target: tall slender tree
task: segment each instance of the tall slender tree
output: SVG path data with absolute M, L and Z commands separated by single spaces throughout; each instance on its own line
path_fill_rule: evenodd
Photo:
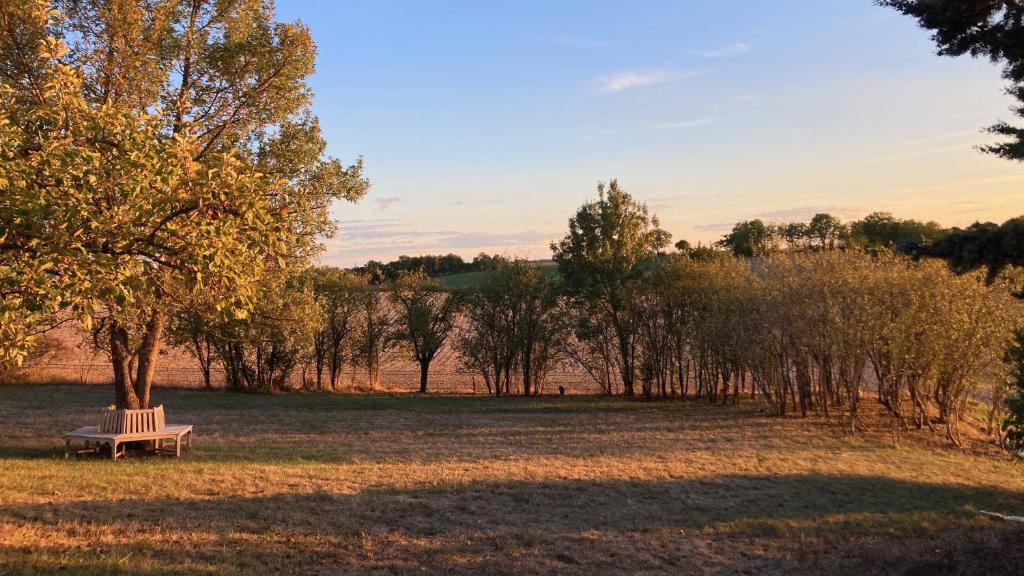
M 669 245 L 670 235 L 660 228 L 656 217 L 651 217 L 645 204 L 637 202 L 613 178 L 608 185 L 598 184 L 598 200 L 584 204 L 570 220 L 568 233 L 562 240 L 551 245 L 566 289 L 576 296 L 595 303 L 603 319 L 611 325 L 615 334 L 621 379 L 626 396 L 634 395 L 634 381 L 637 370 L 636 353 L 638 335 L 634 316 L 633 297 L 641 272 L 641 266 Z

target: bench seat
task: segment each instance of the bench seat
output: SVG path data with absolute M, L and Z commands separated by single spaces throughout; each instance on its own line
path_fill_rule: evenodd
M 130 433 L 115 433 L 99 432 L 97 426 L 88 426 L 77 429 L 65 435 L 65 459 L 69 454 L 71 442 L 76 440 L 85 442 L 87 449 L 93 441 L 99 444 L 109 443 L 111 447 L 112 459 L 116 459 L 118 455 L 118 446 L 126 442 L 143 441 L 157 441 L 157 448 L 161 449 L 163 440 L 175 440 L 175 456 L 180 457 L 182 439 L 186 439 L 186 448 L 191 448 L 193 432 L 193 425 L 178 425 L 170 424 L 157 431 Z

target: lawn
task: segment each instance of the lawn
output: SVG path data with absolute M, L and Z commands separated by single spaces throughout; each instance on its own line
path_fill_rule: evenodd
M 435 396 L 247 395 L 185 390 L 155 390 L 171 421 L 196 425 L 197 450 L 181 459 L 62 460 L 60 433 L 94 421 L 113 393 L 106 387 L 0 387 L 0 574 L 44 573 L 219 574 L 686 574 L 691 573 L 1024 574 L 1021 528 L 980 518 L 976 510 L 1024 513 L 1024 468 L 984 450 L 965 451 L 910 436 L 895 448 L 883 438 L 852 437 L 821 421 L 763 417 L 751 408 L 577 397 L 532 399 Z

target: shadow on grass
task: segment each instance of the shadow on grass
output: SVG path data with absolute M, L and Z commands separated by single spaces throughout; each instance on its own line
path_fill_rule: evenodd
M 494 397 L 483 395 L 403 394 L 359 394 L 308 392 L 294 392 L 278 394 L 243 393 L 200 389 L 164 388 L 156 387 L 153 392 L 152 404 L 166 404 L 168 409 L 245 411 L 268 408 L 314 414 L 339 410 L 361 412 L 389 411 L 418 412 L 494 413 L 537 414 L 572 414 L 671 413 L 686 409 L 689 404 L 676 400 L 649 401 L 616 397 L 569 395 L 532 397 L 512 396 Z M 99 410 L 113 402 L 113 392 L 111 386 L 93 385 L 0 385 L 0 405 L 6 405 L 12 414 L 50 411 L 55 406 Z
M 448 459 L 548 456 L 593 457 L 679 449 L 685 442 L 657 446 L 623 440 L 612 442 L 607 439 L 624 432 L 635 436 L 660 433 L 705 432 L 699 439 L 703 450 L 730 441 L 730 434 L 742 427 L 747 435 L 769 437 L 771 429 L 757 424 L 766 420 L 752 410 L 673 401 L 625 401 L 620 398 L 582 397 L 498 398 L 461 396 L 290 394 L 276 396 L 199 390 L 157 389 L 154 402 L 166 405 L 168 422 L 194 424 L 200 448 L 195 459 L 222 462 L 349 462 L 355 459 L 397 458 L 420 462 Z M 0 388 L 0 458 L 49 459 L 62 455 L 62 436 L 68 431 L 96 421 L 110 391 L 107 386 L 17 386 Z M 496 445 L 482 440 L 499 432 L 506 442 Z
M 936 540 L 936 535 L 970 526 L 973 509 L 1024 511 L 1024 494 L 993 488 L 927 484 L 872 476 L 793 475 L 789 476 L 728 476 L 672 481 L 587 481 L 476 483 L 407 489 L 370 490 L 351 495 L 320 493 L 177 500 L 159 498 L 105 502 L 65 502 L 5 506 L 0 513 L 0 524 L 58 532 L 72 527 L 85 534 L 111 533 L 118 542 L 132 542 L 132 535 L 162 534 L 163 538 L 118 545 L 118 554 L 130 553 L 139 559 L 194 567 L 206 563 L 228 567 L 247 564 L 255 572 L 269 573 L 315 565 L 345 572 L 386 568 L 399 573 L 422 566 L 430 573 L 520 573 L 685 572 L 716 561 L 716 569 L 752 568 L 758 571 L 827 571 L 854 573 L 909 573 L 926 568 L 928 573 L 987 574 L 1024 572 L 1024 552 L 1019 547 L 996 554 L 978 550 L 1002 544 L 1001 536 L 992 542 L 975 524 L 968 536 Z M 711 553 L 696 544 L 707 540 L 742 547 L 757 541 L 773 543 L 761 555 Z M 207 538 L 187 547 L 173 544 L 175 533 L 201 532 Z M 45 551 L 21 547 L 22 560 L 35 563 Z M 821 548 L 809 557 L 798 552 L 813 541 Z M 906 556 L 912 542 L 921 547 L 920 557 Z M 73 558 L 81 568 L 90 566 L 87 555 Z M 957 558 L 971 558 L 971 566 Z M 938 553 L 948 546 L 948 557 Z

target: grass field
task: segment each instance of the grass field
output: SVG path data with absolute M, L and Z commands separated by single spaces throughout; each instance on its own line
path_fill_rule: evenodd
M 879 438 L 851 438 L 820 421 L 767 418 L 750 409 L 663 402 L 651 403 L 581 397 L 531 399 L 507 398 L 307 395 L 256 396 L 183 390 L 156 390 L 157 401 L 166 405 L 169 421 L 194 423 L 198 449 L 182 459 L 62 460 L 60 433 L 93 421 L 112 396 L 108 387 L 0 387 L 0 573 L 129 574 L 685 574 L 689 573 L 1024 574 L 1023 530 L 978 518 L 977 510 L 1024 513 L 1024 469 L 998 455 L 909 438 L 896 448 Z
M 450 274 L 438 277 L 438 279 L 447 289 L 458 289 L 479 286 L 481 283 L 492 271 L 488 270 L 468 272 L 454 274 Z M 532 263 L 541 270 L 543 274 L 551 278 L 555 278 L 558 273 L 557 265 L 551 261 L 537 261 Z

